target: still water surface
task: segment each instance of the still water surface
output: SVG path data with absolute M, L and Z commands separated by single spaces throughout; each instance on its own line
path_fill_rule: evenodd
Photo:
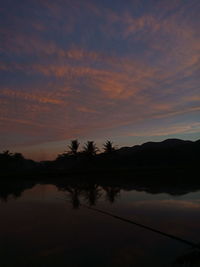
M 99 213 L 79 205 L 80 203 L 101 209 L 134 221 L 197 243 L 200 241 L 200 191 L 192 192 L 179 195 L 172 195 L 165 193 L 150 194 L 144 191 L 126 190 L 119 187 L 91 185 L 84 188 L 77 186 L 67 186 L 60 188 L 52 184 L 37 184 L 16 194 L 5 194 L 1 196 L 0 205 L 0 267 L 26 266 L 110 266 L 200 266 L 198 252 L 187 245 L 155 233 Z

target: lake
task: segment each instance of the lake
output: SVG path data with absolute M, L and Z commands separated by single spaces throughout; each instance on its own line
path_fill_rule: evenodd
M 96 208 L 135 222 L 198 244 L 200 239 L 200 191 L 196 189 L 191 191 L 169 189 L 165 190 L 151 190 L 145 186 L 111 185 L 103 185 L 92 183 L 78 183 L 68 184 L 64 182 L 60 184 L 10 181 L 9 183 L 1 183 L 0 196 L 0 267 L 27 266 L 113 266 L 200 266 L 200 260 L 199 251 L 184 243 L 163 235 L 117 219 L 89 208 Z

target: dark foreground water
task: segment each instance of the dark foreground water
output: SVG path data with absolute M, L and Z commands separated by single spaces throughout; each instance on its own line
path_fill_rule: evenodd
M 200 192 L 183 192 L 177 195 L 166 193 L 147 193 L 145 188 L 139 188 L 140 191 L 124 189 L 119 186 L 77 185 L 70 186 L 66 185 L 61 187 L 51 184 L 36 184 L 23 189 L 16 183 L 9 190 L 5 185 L 1 185 L 0 216 L 0 267 L 27 266 L 43 266 L 134 266 L 200 266 L 200 259 L 198 250 L 193 249 L 188 245 L 139 227 L 96 212 L 80 205 L 80 203 L 101 209 L 156 229 L 191 241 L 198 244 L 200 240 Z

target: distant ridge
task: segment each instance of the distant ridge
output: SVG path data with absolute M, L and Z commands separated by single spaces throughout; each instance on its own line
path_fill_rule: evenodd
M 0 158 L 1 172 L 4 176 L 21 175 L 21 174 L 28 175 L 44 175 L 42 176 L 76 174 L 85 173 L 89 174 L 93 173 L 96 175 L 102 173 L 110 173 L 112 174 L 121 172 L 122 173 L 146 173 L 149 177 L 151 170 L 156 171 L 165 170 L 164 173 L 168 170 L 172 170 L 181 171 L 181 177 L 187 173 L 189 179 L 191 179 L 191 174 L 199 171 L 200 155 L 200 140 L 194 141 L 175 139 L 167 139 L 160 142 L 147 142 L 141 145 L 137 145 L 130 147 L 124 147 L 112 151 L 108 153 L 100 153 L 92 156 L 84 153 L 77 153 L 77 155 L 65 154 L 53 161 L 41 162 L 34 162 L 30 160 L 26 160 L 20 153 L 11 154 L 8 152 L 2 153 Z
M 136 145 L 131 147 L 123 147 L 119 149 L 118 149 L 117 153 L 122 154 L 126 154 L 135 153 L 139 151 L 164 149 L 177 148 L 182 146 L 183 147 L 193 147 L 199 144 L 200 146 L 200 140 L 194 141 L 185 140 L 177 139 L 166 139 L 166 140 L 159 142 L 147 142 L 140 145 Z

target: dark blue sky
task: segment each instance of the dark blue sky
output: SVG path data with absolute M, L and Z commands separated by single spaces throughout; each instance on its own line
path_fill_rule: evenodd
M 106 0 L 100 1 L 84 0 L 41 0 L 1 0 L 0 18 L 0 149 L 9 149 L 13 151 L 20 151 L 35 159 L 48 159 L 63 151 L 71 139 L 78 138 L 82 141 L 94 139 L 99 145 L 106 139 L 113 139 L 118 146 L 127 145 L 132 145 L 151 140 L 161 140 L 171 137 L 187 139 L 199 139 L 200 127 L 200 26 L 199 16 L 200 12 L 200 0 L 125 0 Z

